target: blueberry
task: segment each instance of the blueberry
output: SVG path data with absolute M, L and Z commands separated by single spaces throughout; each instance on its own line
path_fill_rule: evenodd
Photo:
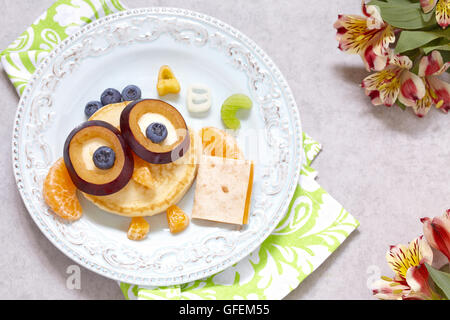
M 101 95 L 101 103 L 104 105 L 112 104 L 113 103 L 117 103 L 122 101 L 122 97 L 119 91 L 115 89 L 111 88 L 107 88 Z
M 85 114 L 88 118 L 90 117 L 98 110 L 102 107 L 103 107 L 102 103 L 99 101 L 91 101 L 86 104 L 84 112 L 85 112 Z
M 94 152 L 93 157 L 93 161 L 96 167 L 97 167 L 104 170 L 112 168 L 114 164 L 115 160 L 115 152 L 110 148 L 106 146 L 101 146 Z
M 124 101 L 130 101 L 137 100 L 141 98 L 141 92 L 140 88 L 134 85 L 129 85 L 125 87 L 122 92 L 122 97 Z
M 146 135 L 148 139 L 149 139 L 154 143 L 159 143 L 166 139 L 168 133 L 165 125 L 160 123 L 154 122 L 149 125 L 146 130 Z

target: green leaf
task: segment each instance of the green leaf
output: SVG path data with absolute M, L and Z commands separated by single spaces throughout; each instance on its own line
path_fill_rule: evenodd
M 423 48 L 423 52 L 426 54 L 428 54 L 432 51 L 434 50 L 445 51 L 450 51 L 450 42 L 443 44 L 432 46 L 427 47 L 429 46 Z M 448 61 L 447 59 L 446 61 Z
M 419 0 L 383 0 L 383 1 L 391 3 L 397 3 L 395 4 L 402 3 L 406 4 L 417 3 L 421 1 Z
M 374 0 L 368 3 L 368 5 L 376 5 L 380 10 L 381 15 L 384 21 L 385 21 L 394 27 L 409 30 L 418 30 L 431 29 L 437 26 L 435 15 L 430 16 L 430 13 L 426 14 L 423 11 L 419 3 L 404 0 L 400 1 L 392 1 L 386 2 L 378 0 Z
M 407 56 L 411 59 L 410 60 L 414 62 L 418 57 L 422 55 L 421 49 L 417 48 L 415 49 L 403 52 L 402 55 Z
M 446 62 L 450 61 L 450 52 L 446 51 L 440 51 L 440 52 L 442 56 L 444 61 Z
M 406 30 L 401 32 L 397 43 L 395 48 L 395 52 L 399 54 L 400 53 L 418 48 L 423 46 L 439 37 L 432 33 L 424 31 L 408 31 Z
M 440 288 L 447 298 L 448 299 L 450 299 L 450 274 L 435 269 L 426 263 L 425 264 L 430 276 L 436 285 Z
M 439 271 L 443 272 L 450 273 L 450 264 L 446 264 L 442 266 L 439 270 Z
M 396 45 L 395 52 L 400 53 L 422 47 L 434 40 L 443 38 L 445 42 L 450 42 L 450 29 L 443 30 L 437 29 L 436 30 L 422 31 L 414 31 L 406 30 L 401 32 L 398 41 Z
M 433 10 L 427 13 L 422 13 L 422 16 L 425 22 L 431 22 L 432 18 L 433 20 L 433 17 L 436 24 L 437 22 L 435 18 L 435 13 Z
M 443 52 L 449 51 L 450 39 L 450 38 L 446 37 L 442 38 L 439 38 L 432 41 L 428 43 L 421 48 L 424 54 L 428 54 L 434 50 L 438 50 L 442 53 Z M 445 59 L 444 59 L 446 61 L 450 61 Z

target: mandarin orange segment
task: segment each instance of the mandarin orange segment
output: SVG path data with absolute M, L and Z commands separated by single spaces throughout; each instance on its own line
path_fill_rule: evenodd
M 235 159 L 244 159 L 243 155 L 234 137 L 229 134 L 223 130 L 213 127 L 204 127 L 201 131 L 203 150 L 203 154 L 213 156 Z
M 171 205 L 167 210 L 167 218 L 169 226 L 170 232 L 173 233 L 177 233 L 183 231 L 189 224 L 189 218 L 187 214 L 181 209 L 177 206 L 175 205 Z
M 133 217 L 129 226 L 129 228 L 127 234 L 128 239 L 133 240 L 140 240 L 144 239 L 147 235 L 149 231 L 150 227 L 149 223 L 142 217 Z
M 152 177 L 151 173 L 148 167 L 141 167 L 139 168 L 135 168 L 133 174 L 132 179 L 139 184 L 151 190 L 154 186 L 154 181 Z
M 76 191 L 77 190 L 70 177 L 62 157 L 53 164 L 48 173 L 44 182 L 43 189 L 43 193 L 44 199 L 48 206 L 60 217 L 66 220 L 73 221 L 79 219 L 82 214 L 82 208 L 77 196 Z
M 151 172 L 146 162 L 135 154 L 133 154 L 134 158 L 134 169 L 133 173 L 132 178 L 135 182 L 147 188 L 152 189 L 154 186 L 154 180 L 151 174 Z

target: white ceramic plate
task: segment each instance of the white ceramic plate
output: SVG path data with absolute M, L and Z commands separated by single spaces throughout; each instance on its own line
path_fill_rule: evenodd
M 212 275 L 237 262 L 257 248 L 272 231 L 286 212 L 299 178 L 302 150 L 302 134 L 299 113 L 290 89 L 277 67 L 257 45 L 237 30 L 214 18 L 187 10 L 168 8 L 148 8 L 125 11 L 91 23 L 62 42 L 39 67 L 22 96 L 16 116 L 12 142 L 14 171 L 19 191 L 30 214 L 38 226 L 54 245 L 77 263 L 109 278 L 142 285 L 168 285 L 182 283 Z M 78 222 L 67 223 L 56 217 L 43 202 L 42 184 L 49 168 L 61 155 L 65 138 L 75 126 L 85 120 L 84 106 L 87 101 L 96 100 L 105 88 L 112 87 L 120 90 L 129 84 L 139 85 L 145 98 L 155 98 L 157 75 L 160 65 L 170 65 L 182 87 L 181 94 L 163 99 L 179 108 L 189 126 L 199 129 L 204 126 L 223 127 L 220 117 L 220 104 L 232 93 L 246 93 L 254 102 L 254 108 L 241 120 L 242 128 L 237 137 L 247 157 L 256 161 L 251 211 L 248 225 L 240 230 L 228 225 L 194 220 L 184 232 L 173 236 L 169 231 L 164 213 L 147 219 L 152 229 L 146 240 L 138 242 L 128 240 L 126 234 L 130 219 L 104 212 L 81 198 L 84 215 Z M 211 88 L 213 99 L 212 111 L 205 117 L 192 117 L 185 108 L 186 88 L 193 82 L 206 84 Z M 195 184 L 179 204 L 187 212 L 191 212 Z

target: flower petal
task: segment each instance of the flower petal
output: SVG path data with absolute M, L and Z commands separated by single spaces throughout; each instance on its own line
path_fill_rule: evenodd
M 434 248 L 437 248 L 437 244 L 434 239 L 433 230 L 433 229 L 431 226 L 432 219 L 428 217 L 424 217 L 426 218 L 421 218 L 420 220 L 423 224 L 423 229 L 424 235 L 429 244 Z
M 415 293 L 421 293 L 427 297 L 431 298 L 432 292 L 430 287 L 428 281 L 429 276 L 428 271 L 424 264 L 420 264 L 419 266 L 409 268 L 406 275 L 406 279 L 407 283 L 410 287 Z
M 366 5 L 364 0 L 363 1 L 363 13 L 368 17 L 367 20 L 367 28 L 370 29 L 381 29 L 385 24 L 381 16 L 381 14 L 379 10 L 376 6 L 370 5 Z
M 395 72 L 392 72 L 390 68 L 386 68 L 385 70 L 370 75 L 363 80 L 362 85 L 365 88 L 370 91 L 378 91 L 379 98 L 382 103 L 389 107 L 394 104 L 398 96 L 400 89 L 400 82 Z
M 422 99 L 425 95 L 426 91 L 424 83 L 422 79 L 417 75 L 405 70 L 402 74 L 400 81 L 401 82 L 400 91 L 398 98 L 403 104 L 407 106 L 414 107 L 418 100 Z
M 375 90 L 371 91 L 366 89 L 365 92 L 365 94 L 369 97 L 370 97 L 372 104 L 376 106 L 378 105 L 382 105 L 383 103 L 380 98 L 380 94 L 379 91 Z
M 439 25 L 444 29 L 450 24 L 450 0 L 439 0 L 436 6 L 436 19 Z
M 434 248 L 440 251 L 450 260 L 450 219 L 445 215 L 442 217 L 434 217 L 433 219 L 427 218 L 422 218 L 421 221 L 423 224 L 423 229 L 425 237 L 429 244 Z
M 440 52 L 435 50 L 430 55 L 422 57 L 419 66 L 419 70 L 418 75 L 421 77 L 432 75 L 439 75 L 446 71 L 450 67 L 450 63 L 448 62 L 444 64 L 442 56 Z
M 424 80 L 423 79 L 426 89 L 426 93 L 424 97 L 416 102 L 416 104 L 412 107 L 415 113 L 418 117 L 424 117 L 428 112 L 431 108 L 434 103 L 432 96 L 431 90 Z
M 402 244 L 400 244 L 395 246 L 391 246 L 386 255 L 386 259 L 388 264 L 395 273 L 396 275 L 400 275 L 404 278 L 406 275 L 406 273 L 410 266 L 410 264 L 407 258 L 408 247 Z
M 371 286 L 372 292 L 375 297 L 379 299 L 386 300 L 401 300 L 403 296 L 407 295 L 411 292 L 409 286 L 400 283 L 393 280 L 389 281 L 382 279 L 374 282 Z
M 404 56 L 396 54 L 392 54 L 392 52 L 389 58 L 390 60 L 390 64 L 393 65 L 397 66 L 401 68 L 408 69 L 408 70 L 412 68 L 413 64 L 411 60 L 408 56 Z
M 431 264 L 433 258 L 433 254 L 431 249 L 426 241 L 421 237 L 419 237 L 410 242 L 408 247 L 404 245 L 400 244 L 395 246 L 391 246 L 390 250 L 387 251 L 386 257 L 388 264 L 391 268 L 396 274 L 404 279 L 406 275 L 409 268 L 417 266 L 421 263 L 427 263 Z
M 418 250 L 419 252 L 419 264 L 422 263 L 427 263 L 431 265 L 433 261 L 433 252 L 431 248 L 426 240 L 423 236 L 420 236 L 410 243 L 410 250 Z
M 345 52 L 353 54 L 359 54 L 362 58 L 365 65 L 368 71 L 373 70 L 381 70 L 386 66 L 389 53 L 389 45 L 395 41 L 395 35 L 391 26 L 383 22 L 377 8 L 372 6 L 366 6 L 363 2 L 363 12 L 367 17 L 355 15 L 339 15 L 337 20 L 334 24 L 334 28 L 337 30 L 336 37 L 339 43 L 339 49 Z
M 433 98 L 436 104 L 436 107 L 440 109 L 446 113 L 450 110 L 450 84 L 446 82 L 441 80 L 434 76 L 428 76 L 427 81 L 431 89 L 433 94 Z
M 373 45 L 369 45 L 361 56 L 362 59 L 366 67 L 366 71 L 374 70 L 378 71 L 383 70 L 386 66 L 388 62 L 388 58 L 387 55 L 379 55 L 375 53 Z
M 370 33 L 374 33 L 377 31 L 369 32 L 369 35 L 364 33 L 367 31 L 367 25 L 366 18 L 356 15 L 339 15 L 338 20 L 334 23 L 334 27 L 337 31 L 336 37 L 339 42 L 339 48 L 343 51 L 350 53 L 354 53 L 358 54 L 364 49 L 368 39 L 372 37 Z
M 438 1 L 439 0 L 420 0 L 420 4 L 425 14 L 431 11 L 435 6 Z
M 386 25 L 386 27 L 382 29 L 373 37 L 373 41 L 371 43 L 373 46 L 373 50 L 375 54 L 382 56 L 387 56 L 389 57 L 392 53 L 392 49 L 388 46 L 390 46 L 390 44 L 395 42 L 395 35 L 393 29 L 390 25 Z

